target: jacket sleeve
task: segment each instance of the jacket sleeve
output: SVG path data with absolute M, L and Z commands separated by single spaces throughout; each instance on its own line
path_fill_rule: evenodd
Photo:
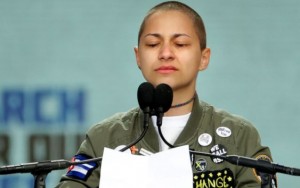
M 75 169 L 69 168 L 69 169 L 67 173 L 61 178 L 60 183 L 55 187 L 58 188 L 95 188 L 99 186 L 100 169 L 99 165 L 96 165 L 95 168 L 90 169 L 90 172 L 88 169 L 87 173 L 83 174 L 78 175 L 80 176 L 72 175 L 71 171 Z M 93 146 L 91 141 L 90 140 L 89 134 L 87 134 L 85 139 L 82 143 L 77 154 L 78 155 L 88 156 L 85 159 L 97 157 L 94 151 L 94 146 Z
M 77 153 L 74 157 L 78 160 L 85 159 L 94 158 L 103 156 L 103 151 L 104 147 L 115 148 L 121 144 L 128 143 L 129 140 L 131 140 L 132 128 L 139 111 L 137 108 L 125 113 L 119 113 L 114 115 L 91 127 L 88 131 L 85 139 L 82 143 Z M 91 188 L 95 188 L 99 186 L 100 180 L 100 165 L 96 164 L 89 164 L 87 168 L 87 166 L 82 167 L 84 172 L 85 173 L 81 173 L 81 169 L 75 169 L 77 166 L 73 169 L 69 169 L 67 173 L 61 179 L 59 184 L 56 188 L 66 188 L 70 187 L 79 188 L 86 187 Z M 77 174 L 79 170 L 81 174 Z
M 269 148 L 261 145 L 261 140 L 259 134 L 256 129 L 251 123 L 247 122 L 242 122 L 242 126 L 238 132 L 236 141 L 238 142 L 237 147 L 238 155 L 245 156 L 256 159 L 260 159 L 267 160 L 271 162 L 272 160 L 271 154 Z M 275 175 L 260 173 L 255 169 L 247 167 L 239 167 L 239 170 L 237 174 L 236 181 L 236 187 L 243 188 L 248 188 L 253 187 L 262 188 L 264 187 L 273 188 L 277 187 L 277 180 Z

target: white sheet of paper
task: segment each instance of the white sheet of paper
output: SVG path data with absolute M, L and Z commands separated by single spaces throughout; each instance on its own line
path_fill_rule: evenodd
M 101 169 L 101 174 L 99 186 L 101 188 L 164 188 L 168 187 L 177 188 L 192 188 L 193 184 L 193 179 L 188 146 L 182 146 L 148 156 L 131 155 L 131 154 L 121 152 L 104 147 L 104 151 Z

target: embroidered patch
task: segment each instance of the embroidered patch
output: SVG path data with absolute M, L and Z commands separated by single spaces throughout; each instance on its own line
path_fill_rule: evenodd
M 78 179 L 83 180 L 85 181 L 90 175 L 94 169 L 98 167 L 98 164 L 95 162 L 90 162 L 88 163 L 76 165 L 72 165 L 71 168 L 70 166 L 66 175 L 67 176 Z M 80 161 L 90 159 L 92 158 L 88 156 L 83 154 L 77 154 L 79 155 L 75 155 L 72 159 L 72 161 Z
M 231 170 L 227 168 L 226 168 L 222 170 L 213 171 L 209 171 L 198 173 L 194 173 L 193 178 L 193 188 L 222 188 L 220 187 L 234 188 L 234 178 L 233 174 Z
M 256 169 L 253 169 L 253 172 L 256 177 L 260 183 L 261 183 L 262 187 L 266 187 L 277 188 L 277 179 L 276 175 L 270 174 L 265 173 L 257 171 Z M 265 155 L 259 155 L 254 159 L 267 161 L 269 162 L 272 162 L 271 158 L 269 156 Z

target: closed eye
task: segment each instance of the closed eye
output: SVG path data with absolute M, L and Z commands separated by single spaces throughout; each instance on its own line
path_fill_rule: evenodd
M 175 45 L 178 47 L 186 47 L 190 45 L 186 43 L 185 43 L 176 43 Z
M 154 48 L 152 47 L 155 47 L 159 45 L 159 43 L 148 43 L 150 44 L 146 44 L 146 46 Z

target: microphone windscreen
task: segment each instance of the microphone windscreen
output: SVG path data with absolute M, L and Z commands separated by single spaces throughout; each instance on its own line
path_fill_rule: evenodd
M 172 89 L 169 85 L 162 83 L 157 86 L 155 90 L 155 95 L 154 99 L 155 103 L 155 107 L 153 107 L 157 110 L 162 108 L 162 111 L 163 113 L 169 110 L 172 104 L 173 98 L 173 93 Z
M 155 90 L 153 85 L 148 82 L 143 82 L 138 88 L 137 96 L 138 98 L 138 102 L 140 107 L 143 111 L 148 107 L 153 108 L 154 104 L 154 94 Z

